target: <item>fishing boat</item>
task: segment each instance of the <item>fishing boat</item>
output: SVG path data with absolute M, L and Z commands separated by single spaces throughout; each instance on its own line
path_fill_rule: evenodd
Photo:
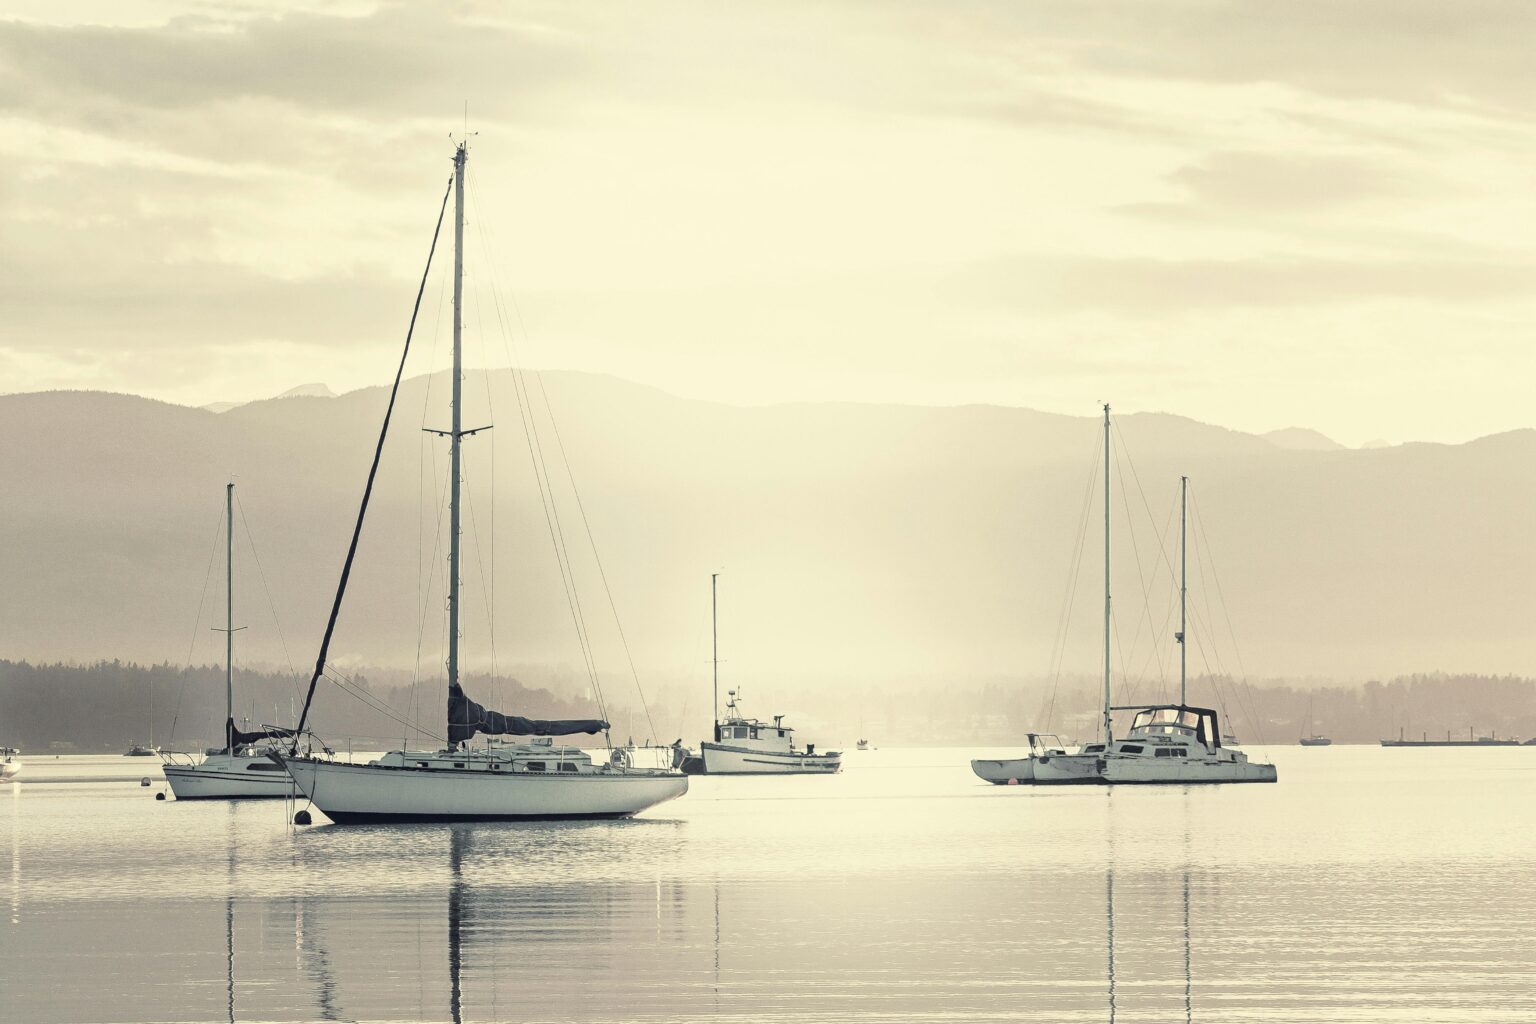
M 1110 501 L 1111 434 L 1110 408 L 1104 405 L 1104 530 L 1105 548 L 1103 704 L 1100 739 L 1068 753 L 1064 746 L 1051 746 L 1032 733 L 1027 757 L 1002 760 L 972 760 L 974 774 L 994 784 L 1068 785 L 1073 784 L 1165 784 L 1271 782 L 1278 780 L 1274 765 L 1251 763 L 1246 754 L 1232 749 L 1224 741 L 1216 711 L 1187 704 L 1187 477 L 1181 477 L 1180 622 L 1175 637 L 1180 653 L 1180 688 L 1178 704 L 1112 705 L 1111 654 L 1112 627 Z M 1130 730 L 1123 739 L 1114 738 L 1113 712 L 1134 712 Z
M 170 751 L 162 753 L 162 771 L 177 800 L 220 799 L 286 798 L 294 793 L 293 782 L 286 771 L 267 756 L 276 741 L 293 737 L 293 730 L 270 726 L 252 731 L 239 730 L 233 718 L 233 640 L 238 628 L 233 625 L 234 589 L 233 532 L 234 483 L 226 483 L 226 626 L 221 631 L 226 633 L 225 683 L 226 709 L 223 746 L 206 750 L 200 758 L 186 753 Z
M 578 747 L 553 744 L 554 736 L 608 734 L 609 723 L 602 720 L 535 720 L 490 710 L 470 698 L 460 682 L 460 624 L 461 446 L 463 439 L 488 428 L 462 428 L 462 312 L 465 173 L 468 155 L 467 141 L 455 148 L 452 176 L 437 223 L 439 233 L 450 192 L 454 200 L 453 337 L 450 430 L 432 432 L 448 438 L 450 454 L 447 601 L 447 682 L 446 747 L 430 751 L 396 750 L 368 763 L 342 762 L 328 756 L 300 755 L 295 748 L 271 755 L 274 763 L 283 766 L 314 805 L 335 823 L 613 818 L 625 818 L 686 793 L 688 777 L 670 767 L 634 766 L 628 751 L 610 748 L 608 759 L 599 762 Z M 361 533 L 410 344 L 409 330 L 338 587 L 299 721 L 302 733 L 326 659 Z M 526 737 L 528 742 L 489 742 L 481 749 L 468 745 L 476 735 Z M 419 310 L 432 257 L 430 253 L 414 309 Z
M 742 714 L 739 709 L 739 689 L 729 689 L 725 715 L 720 717 L 718 697 L 718 627 L 717 574 L 711 575 L 714 706 L 716 710 L 713 742 L 701 742 L 699 755 L 685 755 L 680 761 L 682 770 L 690 774 L 725 775 L 828 775 L 837 773 L 841 767 L 841 753 L 836 751 L 817 753 L 814 744 L 797 747 L 793 729 L 783 723 L 784 715 L 774 715 L 771 724 Z
M 0 783 L 8 782 L 21 772 L 24 766 L 20 756 L 21 752 L 18 748 L 6 747 L 0 747 Z

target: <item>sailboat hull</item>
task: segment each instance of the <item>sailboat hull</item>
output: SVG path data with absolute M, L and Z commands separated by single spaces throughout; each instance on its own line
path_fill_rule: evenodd
M 685 794 L 688 788 L 688 777 L 673 772 L 609 771 L 572 773 L 496 772 L 482 770 L 422 769 L 375 764 L 355 764 L 300 758 L 282 760 L 300 790 L 321 811 L 336 824 L 465 821 L 518 821 L 626 818 Z
M 221 755 L 211 755 L 196 765 L 167 764 L 162 768 L 176 800 L 223 799 L 282 799 L 295 794 L 294 782 L 290 775 L 264 755 L 250 757 Z
M 1272 783 L 1277 782 L 1277 770 L 1273 764 L 1191 759 L 1181 764 L 1178 759 L 1160 759 L 1111 757 L 1106 760 L 1102 775 L 1103 783 L 1118 785 L 1136 784 L 1153 785 Z
M 973 772 L 983 780 L 996 785 L 1028 784 L 1035 782 L 1035 757 L 1008 759 L 972 759 L 971 764 Z

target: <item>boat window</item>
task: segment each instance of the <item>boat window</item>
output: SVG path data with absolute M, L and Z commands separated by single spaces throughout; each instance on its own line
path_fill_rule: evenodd
M 574 763 L 563 763 L 559 765 L 559 770 L 563 772 L 577 772 L 578 768 Z
M 737 728 L 734 733 L 735 738 L 747 738 L 747 729 L 743 727 L 744 728 Z
M 466 762 L 454 762 L 453 766 L 458 769 L 462 769 L 466 767 Z
M 1171 755 L 1177 757 L 1187 757 L 1187 750 L 1181 749 L 1175 749 L 1171 751 Z
M 280 772 L 285 770 L 282 766 L 271 763 L 258 763 L 251 764 L 247 768 L 248 771 L 268 772 Z
M 491 762 L 489 766 L 490 770 L 495 771 L 499 771 L 501 767 L 500 763 L 496 762 Z
M 1093 753 L 1102 752 L 1105 747 L 1101 744 L 1086 745 L 1082 749 L 1082 753 Z
M 1123 744 L 1118 749 L 1119 752 L 1125 754 L 1141 754 L 1144 750 L 1143 746 L 1137 745 Z
M 784 729 L 779 729 L 777 734 L 779 738 L 783 738 L 785 734 Z
M 1165 748 L 1155 750 L 1155 757 L 1169 757 L 1174 756 L 1175 752 L 1173 749 Z
M 526 770 L 532 772 L 543 772 L 546 768 L 545 762 L 541 761 L 529 761 L 525 762 Z
M 430 765 L 428 761 L 416 761 L 416 767 L 424 769 L 430 768 Z

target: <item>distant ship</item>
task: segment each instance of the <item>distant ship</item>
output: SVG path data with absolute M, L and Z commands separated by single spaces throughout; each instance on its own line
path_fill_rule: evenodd
M 861 738 L 857 742 L 856 749 L 862 751 L 866 751 L 870 749 L 869 740 Z
M 1425 732 L 1420 740 L 1410 740 L 1403 737 L 1402 729 L 1398 739 L 1381 739 L 1380 744 L 1384 747 L 1461 747 L 1519 746 L 1523 744 L 1516 738 L 1498 738 L 1496 734 L 1487 736 L 1475 736 L 1473 729 L 1469 728 L 1467 739 L 1452 739 L 1448 730 L 1445 739 L 1430 740 Z
M 0 749 L 0 782 L 6 782 L 18 775 L 24 766 L 20 758 L 20 750 L 16 748 L 5 747 Z
M 147 746 L 135 743 L 129 749 L 123 756 L 138 757 L 149 757 L 158 756 L 159 752 L 159 748 L 153 745 Z

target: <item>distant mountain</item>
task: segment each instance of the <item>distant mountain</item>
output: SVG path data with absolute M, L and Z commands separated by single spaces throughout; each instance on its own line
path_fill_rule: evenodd
M 1262 437 L 1281 448 L 1290 450 L 1311 451 L 1334 451 L 1341 450 L 1345 447 L 1317 431 L 1306 428 L 1290 427 L 1264 433 Z
M 338 396 L 324 383 L 316 382 L 300 385 L 289 389 L 274 397 L 279 399 L 295 397 L 312 397 L 333 398 Z M 216 413 L 223 413 L 250 403 L 240 402 L 215 402 L 198 407 L 205 411 Z
M 598 667 L 610 681 L 628 672 L 579 510 L 585 509 L 636 661 L 648 685 L 686 685 L 696 708 L 708 700 L 709 573 L 721 571 L 720 637 L 723 679 L 764 703 L 786 687 L 942 688 L 946 680 L 1051 675 L 1058 650 L 1065 671 L 1098 671 L 1098 500 L 1085 498 L 1100 444 L 1096 420 L 993 406 L 939 408 L 825 403 L 746 408 L 684 399 L 609 377 L 561 372 L 542 376 L 559 432 L 540 411 L 538 434 L 560 521 L 546 523 L 519 408 L 544 406 L 539 377 L 520 393 L 509 373 L 466 380 L 466 425 L 495 424 L 466 442 L 464 651 L 469 665 L 485 668 L 493 656 L 488 607 L 495 598 L 494 656 L 502 666 L 563 666 L 579 682 L 583 658 L 554 551 L 569 553 Z M 1441 667 L 1490 673 L 1536 673 L 1527 633 L 1535 612 L 1536 432 L 1521 430 L 1460 445 L 1406 444 L 1378 450 L 1283 450 L 1271 440 L 1159 413 L 1117 418 L 1114 603 L 1127 689 L 1166 677 L 1175 655 L 1170 621 L 1178 475 L 1192 477 L 1191 670 L 1354 679 Z M 234 477 L 261 563 L 255 564 L 242 527 L 237 542 L 237 653 L 242 660 L 303 667 L 313 658 L 341 566 L 388 391 L 374 387 L 321 401 L 301 396 L 254 402 L 221 414 L 112 393 L 54 392 L 0 397 L 0 581 L 0 658 L 165 660 L 217 659 L 223 553 L 215 541 L 226 480 Z M 338 664 L 439 669 L 444 627 L 440 530 L 446 445 L 421 429 L 446 425 L 444 377 L 410 379 L 404 387 L 333 651 Z M 567 458 L 579 481 L 579 499 L 562 480 Z

